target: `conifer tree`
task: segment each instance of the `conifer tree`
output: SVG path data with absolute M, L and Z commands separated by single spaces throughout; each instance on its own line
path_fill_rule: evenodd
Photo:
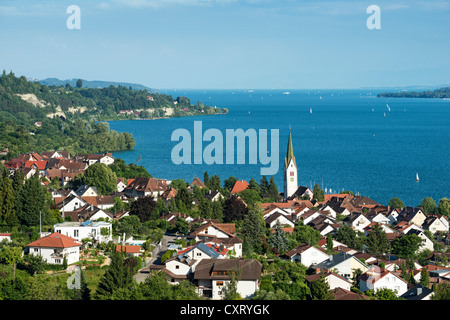
M 3 169 L 3 174 L 2 178 L 0 182 L 0 222 L 2 222 L 9 226 L 18 225 L 18 220 L 16 214 L 16 198 L 14 190 L 12 184 L 12 182 L 7 175 L 6 170 L 7 169 Z
M 131 290 L 133 286 L 133 278 L 131 273 L 128 267 L 124 265 L 124 258 L 123 253 L 119 252 L 120 253 L 113 253 L 111 257 L 111 262 L 110 267 L 106 271 L 99 283 L 97 289 L 95 293 L 95 298 L 101 300 L 107 300 L 111 298 L 115 291 L 122 290 Z
M 420 284 L 425 287 L 429 287 L 430 285 L 430 280 L 428 270 L 427 268 L 423 268 L 421 271 L 420 280 Z
M 277 248 L 278 252 L 282 253 L 288 250 L 289 242 L 286 236 L 285 232 L 282 228 L 281 224 L 278 220 L 276 223 L 275 230 L 270 239 L 270 243 L 273 247 Z
M 333 292 L 330 288 L 329 284 L 325 280 L 323 272 L 321 272 L 319 279 L 311 282 L 311 295 L 313 300 L 334 300 L 334 296 Z

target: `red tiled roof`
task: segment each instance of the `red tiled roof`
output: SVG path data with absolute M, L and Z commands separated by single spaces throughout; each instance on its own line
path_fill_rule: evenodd
M 116 248 L 116 252 L 124 251 L 128 253 L 139 253 L 141 249 L 141 246 L 135 245 L 117 245 Z
M 82 243 L 72 238 L 56 232 L 53 233 L 47 236 L 41 238 L 28 244 L 28 247 L 38 247 L 59 248 L 64 248 L 80 246 L 82 245 Z
M 47 161 L 26 161 L 24 166 L 27 168 L 29 168 L 33 165 L 37 165 L 36 166 L 40 171 L 45 170 L 47 163 Z
M 248 188 L 249 184 L 247 181 L 243 180 L 240 180 L 236 181 L 231 191 L 230 192 L 231 194 L 238 193 Z

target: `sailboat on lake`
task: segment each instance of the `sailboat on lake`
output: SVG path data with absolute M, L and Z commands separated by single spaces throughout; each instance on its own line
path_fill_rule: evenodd
M 417 182 L 420 181 L 419 178 L 418 173 L 416 173 L 416 180 Z

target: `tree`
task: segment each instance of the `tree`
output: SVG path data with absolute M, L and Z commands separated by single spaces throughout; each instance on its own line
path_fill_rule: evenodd
M 188 234 L 190 229 L 189 224 L 185 219 L 180 217 L 180 218 L 177 219 L 175 223 L 177 231 L 184 235 Z
M 267 177 L 263 175 L 260 181 L 260 185 L 259 186 L 260 190 L 260 194 L 261 198 L 263 198 L 267 197 L 268 193 L 269 186 L 268 182 L 266 178 Z
M 389 241 L 384 231 L 378 223 L 374 225 L 374 226 L 371 233 L 367 236 L 366 240 L 366 244 L 368 248 L 368 253 L 375 255 L 381 255 L 388 252 L 390 247 Z
M 238 193 L 248 206 L 253 207 L 257 202 L 261 202 L 262 200 L 260 196 L 258 191 L 254 189 L 250 189 L 248 188 L 244 190 Z
M 375 293 L 372 295 L 375 299 L 382 300 L 402 300 L 404 299 L 398 296 L 397 295 L 396 291 L 386 288 L 379 288 L 381 289 L 377 289 Z
M 27 179 L 24 185 L 21 189 L 18 194 L 16 203 L 17 215 L 19 221 L 22 225 L 29 226 L 35 226 L 39 225 L 40 220 L 40 216 L 42 213 L 43 220 L 47 220 L 48 208 L 49 206 L 47 202 L 48 198 L 48 195 L 45 189 L 41 186 L 40 181 L 37 175 L 35 175 Z
M 435 286 L 434 293 L 431 298 L 431 300 L 450 300 L 450 283 L 448 282 L 441 282 Z
M 334 300 L 334 296 L 333 292 L 330 288 L 328 282 L 325 280 L 324 275 L 322 270 L 320 276 L 317 280 L 311 282 L 311 296 L 313 300 Z
M 418 250 L 420 246 L 422 243 L 422 239 L 418 236 L 415 234 L 411 234 L 407 235 L 404 235 L 401 237 L 395 239 L 392 245 L 392 252 L 403 258 L 413 258 Z
M 279 221 L 277 221 L 276 224 L 275 228 L 275 232 L 273 233 L 272 234 L 269 240 L 270 245 L 273 247 L 277 248 L 277 249 L 279 253 L 283 253 L 288 250 L 289 243 L 284 230 L 283 230 L 281 225 Z
M 425 197 L 422 201 L 420 207 L 422 207 L 423 210 L 425 214 L 429 214 L 434 212 L 437 210 L 437 206 L 435 201 L 431 198 L 433 197 Z
M 273 201 L 278 201 L 279 197 L 279 194 L 278 189 L 273 176 L 272 175 L 269 181 L 269 185 L 268 188 L 267 195 L 269 198 L 275 200 Z
M 261 213 L 256 208 L 251 208 L 245 218 L 241 228 L 240 229 L 240 233 L 246 246 L 247 252 L 249 254 L 256 252 L 261 252 L 262 246 L 264 242 L 265 228 L 265 223 Z
M 78 88 L 82 88 L 83 83 L 82 79 L 78 79 L 76 82 L 76 87 Z
M 160 217 L 154 217 L 153 213 L 156 207 L 156 201 L 154 201 L 154 197 L 150 195 L 149 196 L 141 197 L 131 203 L 130 207 L 130 211 L 129 214 L 132 215 L 136 215 L 139 219 L 141 223 L 144 223 L 150 220 L 155 220 Z
M 236 195 L 232 195 L 231 197 L 225 200 L 224 209 L 224 222 L 228 223 L 237 220 L 242 220 L 248 212 L 248 209 L 244 202 L 237 196 Z
M 420 284 L 425 287 L 429 287 L 430 285 L 430 280 L 428 270 L 427 268 L 422 268 L 420 278 Z
M 0 252 L 0 261 L 2 261 L 7 264 L 13 266 L 13 284 L 15 280 L 16 263 L 20 260 L 22 255 L 22 251 L 21 247 L 17 247 L 5 246 Z
M 403 202 L 400 198 L 396 197 L 392 197 L 394 198 L 391 198 L 388 204 L 388 206 L 389 206 L 395 209 L 400 209 L 404 207 L 404 203 Z
M 438 213 L 444 215 L 448 217 L 450 216 L 450 199 L 444 198 L 443 198 L 439 200 L 438 211 Z
M 224 187 L 226 190 L 230 190 L 234 185 L 237 180 L 237 178 L 233 176 L 230 176 L 229 178 L 224 181 Z
M 333 250 L 333 239 L 331 235 L 331 234 L 330 232 L 327 236 L 327 240 L 326 249 L 327 253 L 331 253 Z
M 12 182 L 7 175 L 5 168 L 3 171 L 3 176 L 0 182 L 0 222 L 4 222 L 6 225 L 11 226 L 18 224 L 16 213 L 16 198 L 12 183 Z
M 129 268 L 124 265 L 124 260 L 123 253 L 119 252 L 120 253 L 114 252 L 111 256 L 111 263 L 109 269 L 106 270 L 104 275 L 100 280 L 95 293 L 95 298 L 101 300 L 109 300 L 113 295 L 116 291 L 120 289 L 131 290 L 133 286 L 133 278 Z
M 207 171 L 205 171 L 204 174 L 204 184 L 208 187 L 206 188 L 210 189 L 210 180 L 209 175 Z
M 324 192 L 317 183 L 316 185 L 315 183 L 313 190 L 313 199 L 316 199 L 318 201 L 324 201 Z
M 230 279 L 224 286 L 223 289 L 223 300 L 241 300 L 242 298 L 240 294 L 238 292 L 237 287 L 240 277 L 241 273 L 238 269 L 227 272 Z
M 117 177 L 115 173 L 106 165 L 102 163 L 94 163 L 87 168 L 80 176 L 79 181 L 80 179 L 81 184 L 91 186 L 95 186 L 100 194 L 105 195 L 111 194 L 112 192 L 116 191 L 117 187 Z
M 295 226 L 294 229 L 293 237 L 300 243 L 307 243 L 313 246 L 318 244 L 319 239 L 322 237 L 319 231 L 316 230 L 310 226 L 306 225 L 305 225 L 301 222 Z

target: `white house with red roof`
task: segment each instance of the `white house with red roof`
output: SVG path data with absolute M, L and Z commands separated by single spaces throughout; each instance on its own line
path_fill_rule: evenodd
M 395 291 L 397 296 L 400 296 L 405 293 L 408 289 L 407 282 L 402 278 L 396 274 L 392 272 L 385 269 L 381 269 L 376 266 L 372 266 L 365 272 L 360 276 L 360 291 L 365 292 L 368 290 L 372 290 L 375 292 L 380 289 L 386 288 Z
M 12 241 L 11 240 L 11 234 L 9 233 L 0 233 L 0 242 L 3 242 L 1 241 L 6 240 L 8 242 Z
M 52 264 L 62 264 L 65 256 L 68 264 L 75 263 L 79 261 L 79 256 L 80 248 L 83 243 L 72 238 L 56 232 L 49 235 L 38 239 L 39 240 L 34 241 L 27 245 L 27 249 L 29 254 L 36 255 L 40 255 L 47 263 Z

